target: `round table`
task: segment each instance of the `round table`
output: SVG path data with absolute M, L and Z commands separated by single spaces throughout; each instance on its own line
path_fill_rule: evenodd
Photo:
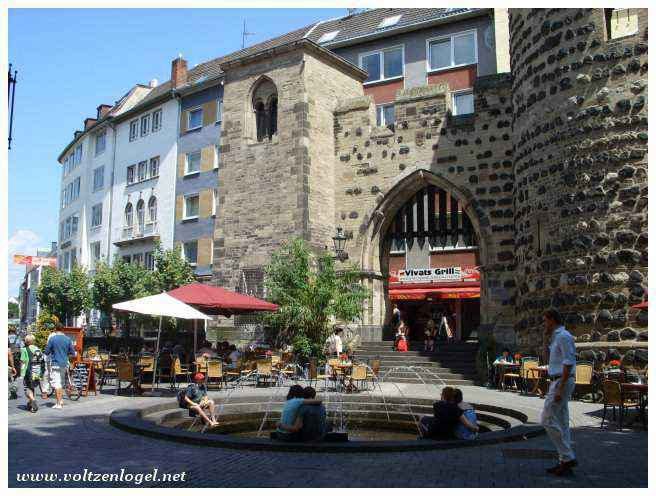
M 646 426 L 647 419 L 646 410 L 647 401 L 648 385 L 640 383 L 621 383 L 621 388 L 622 392 L 637 392 L 639 396 L 639 413 L 635 420 L 641 419 L 644 426 Z

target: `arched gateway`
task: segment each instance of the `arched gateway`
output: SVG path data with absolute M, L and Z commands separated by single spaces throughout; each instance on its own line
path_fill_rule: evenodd
M 477 269 L 487 261 L 486 234 L 481 231 L 479 220 L 472 206 L 473 195 L 425 167 L 418 166 L 398 176 L 387 193 L 379 197 L 377 205 L 370 214 L 366 226 L 361 232 L 357 244 L 361 246 L 360 265 L 373 297 L 370 305 L 366 308 L 363 323 L 365 327 L 383 326 L 382 339 L 391 339 L 391 331 L 388 326 L 391 316 L 392 303 L 396 302 L 410 325 L 413 339 L 420 339 L 426 321 L 442 312 L 450 314 L 459 337 L 464 338 L 481 323 L 486 323 L 487 300 L 485 295 L 484 272 Z

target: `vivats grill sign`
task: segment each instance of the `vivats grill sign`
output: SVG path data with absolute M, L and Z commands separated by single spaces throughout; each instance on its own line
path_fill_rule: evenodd
M 437 282 L 470 281 L 476 281 L 480 280 L 480 274 L 477 267 L 468 267 L 454 266 L 452 267 L 420 268 L 421 269 L 400 269 L 398 272 L 398 281 L 403 283 L 406 282 Z

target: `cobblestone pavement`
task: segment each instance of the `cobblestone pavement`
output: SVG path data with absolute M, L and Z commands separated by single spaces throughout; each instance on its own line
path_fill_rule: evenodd
M 109 425 L 108 415 L 116 408 L 137 408 L 163 401 L 163 398 L 134 398 L 102 394 L 67 403 L 63 411 L 48 408 L 52 401 L 41 402 L 41 408 L 37 414 L 26 413 L 22 399 L 9 401 L 9 487 L 135 487 L 134 482 L 65 482 L 57 480 L 47 482 L 19 481 L 16 477 L 25 471 L 55 474 L 61 479 L 66 474 L 92 472 L 99 474 L 121 472 L 146 474 L 157 468 L 159 474 L 185 472 L 185 480 L 181 482 L 142 482 L 143 487 L 422 487 L 647 487 L 647 432 L 639 427 L 618 432 L 615 427 L 599 429 L 601 406 L 576 401 L 570 404 L 574 441 L 580 464 L 572 477 L 556 478 L 546 475 L 544 470 L 555 462 L 553 447 L 545 435 L 525 441 L 451 450 L 395 453 L 347 454 L 261 452 L 199 447 L 149 438 L 124 432 Z M 529 421 L 537 421 L 543 400 L 507 392 L 497 392 L 478 387 L 462 387 L 465 398 L 472 402 L 503 405 L 529 414 Z M 436 397 L 440 389 L 414 385 L 399 385 L 404 395 L 418 397 Z M 256 391 L 245 389 L 236 395 L 261 394 L 261 389 Z M 386 393 L 397 389 L 387 385 Z

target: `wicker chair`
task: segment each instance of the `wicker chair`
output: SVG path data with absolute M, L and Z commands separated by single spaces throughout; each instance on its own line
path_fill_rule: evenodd
M 122 359 L 118 359 L 116 363 L 117 373 L 116 381 L 117 385 L 116 392 L 115 394 L 118 395 L 122 389 L 121 384 L 123 381 L 128 383 L 127 389 L 131 389 L 132 396 L 134 394 L 134 390 L 139 387 L 138 378 L 135 374 L 133 364 L 128 360 Z
M 173 370 L 172 374 L 173 378 L 175 384 L 177 384 L 177 378 L 180 376 L 185 376 L 188 384 L 190 381 L 190 371 L 188 366 L 183 366 L 180 361 L 179 357 L 175 356 L 173 359 Z
M 263 360 L 258 360 L 256 363 L 256 387 L 260 385 L 261 381 L 266 386 L 272 385 L 274 381 L 275 376 L 271 358 Z
M 371 370 L 367 370 L 367 380 L 370 380 L 372 383 L 372 387 L 375 386 L 375 382 L 378 381 L 379 374 L 380 370 L 381 360 L 379 359 L 371 359 L 368 364 Z
M 330 375 L 324 373 L 320 373 L 315 360 L 311 360 L 309 364 L 308 371 L 308 379 L 311 387 L 313 380 L 315 383 L 315 387 L 319 381 L 324 381 L 324 389 L 327 389 L 327 381 L 331 379 Z
M 539 368 L 539 360 L 537 359 L 530 358 L 523 361 L 520 370 L 520 379 L 522 390 L 525 394 L 528 390 L 529 381 L 533 379 L 536 375 L 532 370 Z
M 367 366 L 363 364 L 359 364 L 353 366 L 350 374 L 346 376 L 352 384 L 354 381 L 359 383 L 361 388 L 363 383 L 367 382 Z
M 575 387 L 575 393 L 578 398 L 583 391 L 592 393 L 594 389 L 593 376 L 594 367 L 592 362 L 576 362 Z
M 617 406 L 619 409 L 619 430 L 622 430 L 624 414 L 628 408 L 640 408 L 640 403 L 632 399 L 625 399 L 620 382 L 609 380 L 602 381 L 602 387 L 604 395 L 604 409 L 601 424 L 602 429 L 606 417 L 607 407 L 613 407 L 613 420 L 616 420 L 615 412 Z
M 219 360 L 206 360 L 206 382 L 208 386 L 213 383 L 211 381 L 217 381 L 215 383 L 222 387 L 226 384 L 226 380 L 223 371 L 223 363 Z
M 159 383 L 161 379 L 168 379 L 171 388 L 174 388 L 174 382 L 175 380 L 173 364 L 173 358 L 171 354 L 167 353 L 162 353 L 159 357 L 157 365 L 158 369 L 157 374 L 157 383 Z

